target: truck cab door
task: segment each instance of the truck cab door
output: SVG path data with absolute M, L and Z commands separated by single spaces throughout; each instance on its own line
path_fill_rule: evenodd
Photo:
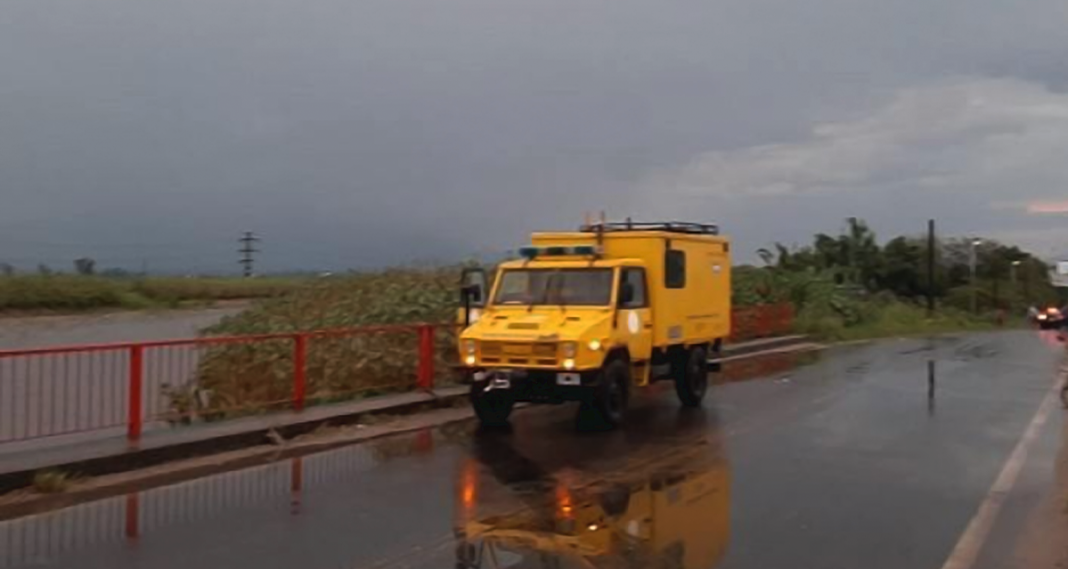
M 462 270 L 460 286 L 460 308 L 458 314 L 458 324 L 464 329 L 477 321 L 486 305 L 489 292 L 488 280 L 485 270 L 480 267 L 467 267 Z
M 645 361 L 648 370 L 648 361 L 651 357 L 653 338 L 653 323 L 648 294 L 646 270 L 639 267 L 623 267 L 619 281 L 617 320 L 617 328 L 626 338 L 632 361 L 638 362 Z

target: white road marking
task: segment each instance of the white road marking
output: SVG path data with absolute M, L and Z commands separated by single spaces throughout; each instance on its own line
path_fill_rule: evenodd
M 1058 400 L 1058 388 L 1053 388 L 1048 392 L 1024 434 L 1020 439 L 982 503 L 958 541 L 952 552 L 941 569 L 971 569 L 990 533 L 1005 500 L 1015 484 L 1027 458 L 1030 448 L 1039 436 L 1041 431 Z

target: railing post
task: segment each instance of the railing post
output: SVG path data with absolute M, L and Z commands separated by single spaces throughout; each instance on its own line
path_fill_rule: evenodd
M 758 321 L 757 325 L 758 333 L 758 337 L 763 338 L 772 335 L 771 330 L 771 309 L 769 305 L 763 305 L 759 307 L 758 314 Z
M 140 513 L 139 492 L 135 491 L 126 495 L 125 504 L 125 536 L 129 539 L 137 539 L 140 535 Z
M 290 479 L 291 505 L 290 513 L 295 516 L 301 512 L 302 503 L 303 481 L 303 461 L 302 457 L 298 456 L 291 459 Z
M 419 342 L 419 362 L 417 382 L 419 388 L 425 390 L 429 390 L 433 388 L 434 378 L 434 339 L 435 327 L 431 325 L 421 325 L 418 330 Z
M 143 392 L 143 345 L 132 345 L 129 352 L 129 361 L 128 410 L 128 428 L 127 437 L 129 442 L 134 443 L 140 441 L 143 425 L 143 410 L 142 406 Z
M 306 375 L 307 335 L 303 334 L 296 334 L 293 338 L 294 342 L 293 365 L 294 363 L 293 406 L 294 410 L 301 411 L 304 409 L 306 401 Z

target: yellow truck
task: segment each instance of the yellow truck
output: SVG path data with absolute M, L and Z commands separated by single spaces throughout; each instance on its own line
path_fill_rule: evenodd
M 662 380 L 673 381 L 682 404 L 699 407 L 707 390 L 708 359 L 716 353 L 730 332 L 730 245 L 714 225 L 676 222 L 641 223 L 631 222 L 588 224 L 573 232 L 534 233 L 530 246 L 520 249 L 520 259 L 500 264 L 492 288 L 483 272 L 471 268 L 464 273 L 463 310 L 464 329 L 459 340 L 460 360 L 471 381 L 471 402 L 482 424 L 504 424 L 516 402 L 555 403 L 579 401 L 583 412 L 593 411 L 610 426 L 622 422 L 632 390 Z

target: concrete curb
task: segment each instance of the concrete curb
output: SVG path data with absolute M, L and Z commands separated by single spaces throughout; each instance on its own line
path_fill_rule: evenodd
M 292 439 L 326 426 L 332 427 L 355 424 L 364 416 L 397 413 L 412 414 L 451 406 L 467 396 L 467 386 L 452 386 L 429 392 L 406 393 L 343 404 L 315 407 L 300 413 L 285 413 L 238 419 L 215 425 L 201 426 L 147 436 L 137 448 L 131 448 L 122 440 L 112 440 L 69 447 L 60 447 L 34 452 L 23 452 L 8 456 L 0 455 L 0 494 L 31 486 L 36 473 L 48 469 L 92 477 L 149 468 L 170 462 L 206 456 L 264 445 L 272 431 L 285 439 Z M 725 347 L 716 363 L 781 352 L 792 347 L 810 344 L 805 336 L 787 336 L 752 341 Z M 404 432 L 403 428 L 395 429 L 377 436 Z M 278 452 L 270 449 L 267 454 Z

